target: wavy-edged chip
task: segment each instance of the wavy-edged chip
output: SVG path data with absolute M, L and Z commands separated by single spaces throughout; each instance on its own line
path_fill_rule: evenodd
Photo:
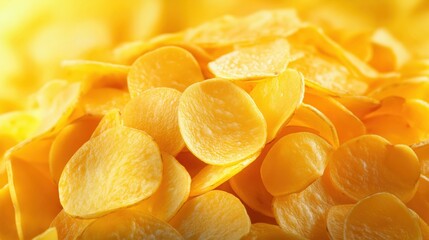
M 16 226 L 15 215 L 15 210 L 12 201 L 8 184 L 7 184 L 0 189 L 0 211 L 2 215 L 0 219 L 0 239 L 18 239 L 18 235 Z
M 255 223 L 251 225 L 250 232 L 240 240 L 304 240 L 305 238 L 296 235 L 291 233 L 288 233 L 283 230 L 277 225 L 270 224 L 264 223 Z
M 185 239 L 223 239 L 228 240 L 239 239 L 245 235 L 250 231 L 251 222 L 245 208 L 238 198 L 226 192 L 217 190 L 213 190 L 204 194 L 187 201 L 184 205 L 170 222 L 170 224 L 178 230 L 182 234 Z
M 280 196 L 292 193 L 299 192 L 304 189 L 317 179 L 322 176 L 330 154 L 333 149 L 331 145 L 322 138 L 314 134 L 305 132 L 299 132 L 290 134 L 283 137 L 276 142 L 269 151 L 262 163 L 260 172 L 262 180 L 268 192 L 274 196 Z
M 121 239 L 140 239 L 144 240 L 157 239 L 182 240 L 183 238 L 174 228 L 167 223 L 152 216 L 136 210 L 124 209 L 125 210 L 120 210 L 97 219 L 87 226 L 84 231 L 77 239 L 81 240 L 104 239 L 108 240 Z
M 107 129 L 114 128 L 114 127 L 122 125 L 122 123 L 121 112 L 117 109 L 112 109 L 107 113 L 105 114 L 93 132 L 91 136 L 91 138 L 93 138 L 99 135 L 103 132 L 107 130 Z
M 33 240 L 56 240 L 58 239 L 58 235 L 57 231 L 55 227 L 51 227 L 47 229 L 47 230 L 33 238 Z
M 419 225 L 419 218 L 415 215 L 396 197 L 389 193 L 384 192 L 380 193 L 377 193 L 361 200 L 352 208 L 345 219 L 344 230 L 344 240 L 363 240 L 394 239 L 401 240 L 422 239 L 421 231 Z
M 66 240 L 73 240 L 77 238 L 77 237 L 81 235 L 88 225 L 94 221 L 94 219 L 88 219 L 76 218 L 69 215 L 63 210 L 59 212 L 57 216 L 55 217 L 50 226 L 56 228 L 58 236 L 59 239 Z
M 214 61 L 210 62 L 208 66 L 211 72 L 217 77 L 236 80 L 250 80 L 271 77 L 275 77 L 285 71 L 290 59 L 289 50 L 289 45 L 287 41 L 283 39 L 277 39 L 279 40 L 270 41 L 249 46 L 242 47 L 235 50 L 220 57 Z
M 128 75 L 128 87 L 132 98 L 139 96 L 144 91 L 150 88 L 157 87 L 167 87 L 174 88 L 180 91 L 184 91 L 191 84 L 204 80 L 204 79 L 199 66 L 197 62 L 190 52 L 186 51 L 185 49 L 173 46 L 168 46 L 156 49 L 143 55 L 134 62 Z
M 262 113 L 267 123 L 267 143 L 274 139 L 281 128 L 292 116 L 303 100 L 305 87 L 302 74 L 294 70 L 289 69 L 282 73 L 277 77 L 270 78 L 257 83 L 256 85 L 250 93 L 251 96 Z
M 59 182 L 59 193 L 61 204 L 69 215 L 85 218 L 91 218 L 101 216 L 118 209 L 130 206 L 151 196 L 159 187 L 162 177 L 162 165 L 161 154 L 158 147 L 151 137 L 143 131 L 122 126 L 118 126 L 107 130 L 84 144 L 71 158 L 64 169 Z
M 344 226 L 345 220 L 348 214 L 353 207 L 352 203 L 346 205 L 337 205 L 330 208 L 328 213 L 327 216 L 327 229 L 329 233 L 330 239 L 335 240 L 343 240 L 344 238 Z
M 173 217 L 189 197 L 191 183 L 191 179 L 185 168 L 172 156 L 166 153 L 162 153 L 163 167 L 163 176 L 161 184 L 156 192 L 149 198 L 137 204 L 134 208 L 141 211 L 146 212 L 160 220 L 167 221 Z
M 185 145 L 179 129 L 178 116 L 178 112 L 179 100 L 181 96 L 181 92 L 172 88 L 161 87 L 149 89 L 143 92 L 137 97 L 134 98 L 126 105 L 122 115 L 125 127 L 126 126 L 134 128 L 144 131 L 154 138 L 158 145 L 160 150 L 168 153 L 174 156 L 178 154 Z
M 238 162 L 255 154 L 261 150 L 265 144 L 267 135 L 267 128 L 265 120 L 263 116 L 250 96 L 243 90 L 229 81 L 221 80 L 206 80 L 206 81 L 194 84 L 188 88 L 183 93 L 179 102 L 179 115 L 178 115 L 180 131 L 188 149 L 196 156 L 207 164 L 216 165 L 230 165 Z
M 372 194 L 379 192 L 389 192 L 395 195 L 405 202 L 411 199 L 414 193 L 420 173 L 420 166 L 418 158 L 411 148 L 405 145 L 391 145 L 388 141 L 381 137 L 376 135 L 363 135 L 363 136 L 352 139 L 342 145 L 336 150 L 333 153 L 328 164 L 327 170 L 333 185 L 337 187 L 342 193 L 355 200 L 359 200 Z

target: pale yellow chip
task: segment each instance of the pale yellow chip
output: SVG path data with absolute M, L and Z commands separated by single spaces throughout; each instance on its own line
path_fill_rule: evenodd
M 228 240 L 239 239 L 245 235 L 250 231 L 251 222 L 245 208 L 242 204 L 239 199 L 232 195 L 223 191 L 214 190 L 187 201 L 184 205 L 170 222 L 170 224 L 178 230 L 182 234 L 185 239 L 223 239 Z
M 422 239 L 419 220 L 418 216 L 414 215 L 398 198 L 391 194 L 383 192 L 375 194 L 361 200 L 351 209 L 346 218 L 344 226 L 344 240 L 352 240 L 357 239 L 362 240 L 369 239 L 373 240 L 390 239 L 405 240 L 410 239 Z
M 76 239 L 81 240 L 106 239 L 106 240 L 125 239 L 140 239 L 145 240 L 160 239 L 179 240 L 184 239 L 171 225 L 152 216 L 136 210 L 124 209 L 126 210 L 120 210 L 97 219 L 88 225 L 82 234 Z
M 55 240 L 59 239 L 58 236 L 57 231 L 55 227 L 50 227 L 52 228 L 48 228 L 47 230 L 33 238 L 33 240 Z
M 113 109 L 117 109 L 121 111 L 130 100 L 130 96 L 128 92 L 123 90 L 112 88 L 99 88 L 91 90 L 82 97 L 79 105 L 82 109 L 85 114 L 88 114 L 102 116 L 106 114 Z
M 191 179 L 185 168 L 172 156 L 166 153 L 162 153 L 163 167 L 163 176 L 161 184 L 156 192 L 152 196 L 133 207 L 134 209 L 146 212 L 160 220 L 167 221 L 173 217 L 189 197 L 191 183 Z
M 353 207 L 353 205 L 349 204 L 347 205 L 337 205 L 330 208 L 328 213 L 327 216 L 327 229 L 329 233 L 330 239 L 335 240 L 343 240 L 344 238 L 344 226 L 345 220 L 348 214 Z
M 413 197 L 407 204 L 407 206 L 415 211 L 424 221 L 429 222 L 429 178 L 425 176 L 421 175 L 419 179 L 418 186 L 416 191 Z
M 15 218 L 15 210 L 11 198 L 9 186 L 7 184 L 1 188 L 0 189 L 0 211 L 2 214 L 0 222 L 0 238 L 3 239 L 18 239 L 18 235 L 17 230 Z
M 328 161 L 328 157 L 334 148 L 322 138 L 314 134 L 305 132 L 299 132 L 290 134 L 283 137 L 275 143 L 266 156 L 261 166 L 261 174 L 262 180 L 268 192 L 274 196 L 280 196 L 298 192 L 304 189 L 317 179 L 322 176 L 326 165 Z
M 326 216 L 329 208 L 333 206 L 334 202 L 327 191 L 320 178 L 301 192 L 273 198 L 273 211 L 277 222 L 282 229 L 288 232 L 310 239 L 329 239 L 326 230 Z
M 73 240 L 77 238 L 77 237 L 81 235 L 88 225 L 94 221 L 94 219 L 88 219 L 76 218 L 69 215 L 63 210 L 62 211 L 58 213 L 58 214 L 52 222 L 50 226 L 56 228 L 58 236 L 59 239 L 68 240 Z
M 118 209 L 130 206 L 151 196 L 159 187 L 162 177 L 162 164 L 161 155 L 158 147 L 151 137 L 143 131 L 122 126 L 118 126 L 105 131 L 98 136 L 89 140 L 74 154 L 65 167 L 59 181 L 59 198 L 64 209 L 69 215 L 85 218 L 91 218 L 101 216 Z
M 104 115 L 104 117 L 102 118 L 97 126 L 93 132 L 91 136 L 91 138 L 93 138 L 99 135 L 103 132 L 111 128 L 122 125 L 122 120 L 120 111 L 117 109 L 113 109 Z
M 93 132 L 96 128 L 100 120 L 98 117 L 90 116 L 85 116 L 78 119 L 68 125 L 61 130 L 56 136 L 50 147 L 49 158 L 49 167 L 51 175 L 55 183 L 58 183 L 59 180 L 64 167 L 73 155 L 83 144 L 89 140 Z
M 122 116 L 125 126 L 135 128 L 144 131 L 154 138 L 158 145 L 160 150 L 168 153 L 174 156 L 178 154 L 185 145 L 179 129 L 178 116 L 178 112 L 179 100 L 182 93 L 175 89 L 162 87 L 149 89 L 143 92 L 137 97 L 133 98 L 125 107 Z
M 411 199 L 414 193 L 420 173 L 420 165 L 417 157 L 411 148 L 405 145 L 391 145 L 388 141 L 381 137 L 376 135 L 363 135 L 363 136 L 352 139 L 342 145 L 334 151 L 329 162 L 327 170 L 332 182 L 342 193 L 355 200 L 359 200 L 372 194 L 379 192 L 389 192 L 395 195 L 405 202 Z
M 262 113 L 267 123 L 267 143 L 274 139 L 281 128 L 292 116 L 301 103 L 304 97 L 304 91 L 305 89 L 303 77 L 299 72 L 292 70 L 287 70 L 276 77 L 270 78 L 256 84 L 256 85 L 250 93 L 251 96 Z
M 251 225 L 251 227 L 250 232 L 244 237 L 240 239 L 245 240 L 304 240 L 305 238 L 296 235 L 291 233 L 288 233 L 281 229 L 278 225 L 274 225 L 265 223 L 255 223 Z
M 19 238 L 22 239 L 31 239 L 48 228 L 51 222 L 60 211 L 61 207 L 58 197 L 57 187 L 54 184 L 47 176 L 28 163 L 17 159 L 7 161 L 7 170 L 9 181 L 9 188 L 15 212 L 16 225 Z
M 269 77 L 275 77 L 284 72 L 290 60 L 289 51 L 289 45 L 287 41 L 283 39 L 266 42 L 250 46 L 245 46 L 220 57 L 214 61 L 209 63 L 209 69 L 216 77 L 220 77 L 225 79 L 244 80 L 259 79 Z
M 162 47 L 143 55 L 134 62 L 128 75 L 128 87 L 132 98 L 139 96 L 144 91 L 150 88 L 157 87 L 167 87 L 174 88 L 180 91 L 184 91 L 189 85 L 203 80 L 204 79 L 199 66 L 192 54 L 182 48 L 171 46 L 166 47 Z
M 242 89 L 230 82 L 223 80 L 208 80 L 203 82 L 194 84 L 187 89 L 181 96 L 179 104 L 179 123 L 180 131 L 188 149 L 200 159 L 208 164 L 215 165 L 230 165 L 243 160 L 255 154 L 261 150 L 265 144 L 267 133 L 267 126 L 264 117 L 248 94 Z

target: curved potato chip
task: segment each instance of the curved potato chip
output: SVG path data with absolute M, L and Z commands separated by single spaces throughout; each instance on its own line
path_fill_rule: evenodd
M 344 238 L 344 226 L 345 220 L 348 214 L 353 207 L 353 205 L 337 205 L 330 208 L 328 213 L 327 216 L 327 229 L 329 233 L 330 239 L 335 240 L 343 240 Z
M 161 184 L 156 192 L 152 196 L 133 207 L 134 209 L 146 212 L 160 220 L 167 221 L 173 217 L 189 197 L 191 183 L 191 179 L 185 168 L 172 156 L 166 153 L 162 153 L 163 167 L 163 176 Z
M 418 216 L 413 215 L 409 209 L 398 198 L 391 194 L 383 192 L 384 193 L 377 193 L 361 200 L 351 209 L 346 218 L 344 226 L 344 239 L 349 240 L 360 239 L 358 240 L 369 239 L 373 240 L 380 239 L 396 239 L 400 240 L 413 239 L 422 239 L 421 233 L 419 225 L 419 220 Z
M 84 231 L 77 239 L 81 240 L 104 239 L 108 240 L 121 239 L 140 239 L 144 240 L 157 239 L 182 240 L 183 238 L 176 230 L 167 223 L 160 220 L 150 215 L 135 210 L 123 209 L 97 219 L 88 225 Z
M 81 235 L 88 225 L 94 221 L 94 219 L 87 219 L 75 218 L 69 215 L 63 210 L 55 217 L 50 226 L 56 228 L 58 236 L 59 239 L 68 240 L 73 240 L 77 238 L 77 237 Z
M 58 183 L 59 180 L 64 167 L 76 151 L 86 142 L 90 139 L 91 135 L 96 128 L 99 123 L 100 119 L 98 117 L 90 116 L 85 116 L 76 120 L 62 129 L 60 131 L 55 138 L 50 148 L 49 157 L 49 167 L 51 175 L 55 183 Z
M 18 235 L 17 230 L 15 218 L 15 210 L 12 201 L 8 184 L 5 185 L 5 186 L 0 189 L 0 212 L 2 213 L 2 217 L 0 219 L 0 239 L 18 239 Z
M 287 41 L 283 39 L 280 39 L 271 41 L 251 46 L 245 46 L 220 57 L 214 61 L 210 62 L 208 66 L 211 72 L 217 77 L 226 79 L 243 80 L 249 80 L 270 77 L 275 77 L 285 71 L 289 61 L 289 45 Z
M 383 99 L 392 96 L 397 96 L 408 99 L 412 99 L 412 98 L 424 100 L 428 102 L 429 101 L 429 97 L 427 93 L 429 90 L 429 77 L 417 77 L 415 78 L 407 79 L 396 82 L 377 88 L 370 93 L 369 92 L 369 96 L 379 99 Z
M 168 153 L 174 156 L 178 154 L 185 145 L 179 129 L 178 116 L 178 109 L 181 92 L 175 89 L 162 87 L 164 88 L 157 88 L 149 89 L 143 92 L 137 97 L 134 98 L 126 105 L 122 115 L 125 127 L 126 126 L 134 128 L 144 131 L 154 138 L 158 145 L 160 150 Z
M 118 109 L 113 109 L 105 114 L 103 118 L 102 118 L 97 126 L 93 132 L 91 136 L 91 138 L 97 137 L 97 136 L 108 129 L 116 127 L 122 125 L 121 113 L 120 112 Z
M 283 230 L 277 225 L 268 224 L 264 223 L 255 223 L 251 225 L 250 232 L 240 240 L 304 240 L 305 238 L 289 233 L 288 233 Z
M 376 110 L 380 105 L 379 101 L 370 97 L 362 96 L 342 96 L 335 98 L 335 99 L 349 110 L 357 117 L 362 120 L 365 116 L 372 112 Z
M 407 206 L 415 211 L 424 221 L 429 222 L 429 178 L 422 175 L 421 175 L 419 179 L 417 190 L 414 195 L 412 199 L 407 203 Z
M 269 151 L 262 163 L 260 171 L 262 180 L 268 192 L 274 196 L 280 196 L 301 191 L 308 186 L 322 175 L 328 160 L 328 156 L 333 149 L 331 145 L 322 138 L 314 134 L 305 132 L 300 132 L 287 135 L 278 140 Z
M 58 236 L 57 231 L 55 227 L 50 227 L 52 228 L 49 228 L 44 232 L 33 238 L 33 240 L 57 240 L 58 238 Z
M 418 157 L 420 162 L 421 168 L 421 174 L 429 178 L 429 140 L 411 146 L 414 151 Z
M 282 229 L 293 234 L 310 239 L 329 239 L 326 229 L 326 215 L 330 207 L 334 206 L 334 202 L 323 185 L 321 179 L 318 179 L 305 189 L 298 193 L 294 193 L 278 197 L 274 197 L 273 204 L 273 211 L 277 222 Z
M 410 147 L 403 145 L 391 145 L 388 141 L 381 137 L 376 135 L 365 135 L 349 140 L 334 151 L 330 159 L 327 169 L 332 183 L 343 193 L 354 200 L 358 200 L 378 192 L 389 192 L 395 195 L 405 202 L 411 199 L 414 193 L 420 173 L 420 165 L 417 157 Z
M 15 111 L 11 112 L 5 113 L 0 114 L 0 134 L 1 138 L 0 149 L 0 155 L 9 148 L 13 146 L 5 143 L 7 142 L 2 138 L 10 137 L 15 143 L 15 141 L 19 142 L 31 137 L 36 130 L 40 123 L 40 118 L 35 111 Z
M 129 92 L 123 90 L 112 88 L 96 88 L 98 89 L 93 89 L 83 96 L 82 96 L 81 100 L 79 104 L 85 114 L 98 115 L 103 115 L 107 114 L 110 110 L 115 109 L 122 110 L 125 106 L 130 100 Z
M 182 95 L 179 104 L 179 115 L 178 115 L 180 131 L 188 149 L 196 156 L 207 164 L 218 165 L 230 165 L 243 160 L 255 154 L 261 150 L 265 143 L 267 135 L 266 123 L 264 117 L 248 94 L 237 86 L 230 82 L 223 80 L 209 80 L 191 85 Z
M 188 151 L 183 151 L 177 155 L 176 158 L 182 166 L 184 166 L 188 172 L 191 177 L 192 178 L 200 172 L 203 168 L 207 166 L 207 164 L 206 164 L 199 159 L 190 152 Z
M 296 109 L 301 104 L 304 97 L 304 92 L 305 88 L 303 78 L 299 72 L 292 70 L 286 70 L 277 77 L 271 78 L 258 83 L 256 85 L 250 93 L 250 95 L 264 116 L 267 123 L 267 142 L 270 142 L 277 134 L 281 128 L 292 116 Z
M 157 87 L 169 87 L 174 88 L 180 91 L 184 91 L 191 84 L 202 81 L 204 79 L 199 66 L 192 54 L 182 48 L 171 46 L 166 47 L 162 47 L 143 55 L 134 62 L 128 75 L 128 86 L 132 98 L 139 96 L 144 91 L 150 88 Z
M 7 169 L 9 181 L 9 188 L 15 212 L 16 224 L 18 235 L 20 239 L 31 239 L 45 230 L 49 227 L 49 225 L 61 209 L 61 206 L 58 200 L 57 188 L 48 177 L 28 163 L 14 158 L 12 161 L 7 161 Z
M 169 223 L 178 230 L 182 234 L 185 239 L 239 239 L 248 233 L 250 230 L 251 223 L 244 207 L 238 198 L 226 192 L 217 190 L 213 190 L 204 194 L 187 201 Z
M 195 196 L 200 195 L 214 189 L 220 185 L 225 182 L 245 168 L 250 164 L 258 157 L 259 153 L 258 153 L 238 163 L 232 165 L 226 166 L 208 165 L 201 169 L 192 179 L 190 196 Z
M 128 207 L 149 197 L 158 189 L 162 178 L 162 163 L 159 148 L 149 135 L 139 130 L 121 126 L 109 129 L 87 142 L 74 154 L 65 167 L 59 181 L 59 198 L 64 209 L 69 215 L 85 218 L 91 218 L 101 216 L 120 208 Z

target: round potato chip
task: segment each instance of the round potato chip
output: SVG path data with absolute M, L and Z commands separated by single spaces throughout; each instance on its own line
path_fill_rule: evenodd
M 348 205 L 337 205 L 330 208 L 328 213 L 327 216 L 327 228 L 331 240 L 343 240 L 344 238 L 344 226 L 345 220 L 348 214 L 353 207 L 354 206 L 350 204 Z
M 157 87 L 167 87 L 174 88 L 180 91 L 184 91 L 191 84 L 204 80 L 204 79 L 199 66 L 192 54 L 185 50 L 185 49 L 173 46 L 169 46 L 156 49 L 143 55 L 134 62 L 128 75 L 128 87 L 132 98 L 139 96 L 144 91 L 150 88 Z
M 173 217 L 189 197 L 191 183 L 191 179 L 185 168 L 172 156 L 166 153 L 162 153 L 163 167 L 163 176 L 161 184 L 156 192 L 149 198 L 137 204 L 134 208 L 141 211 L 146 212 L 160 220 L 167 221 Z
M 178 230 L 182 234 L 185 239 L 223 239 L 227 240 L 239 239 L 249 232 L 251 223 L 245 208 L 242 204 L 239 199 L 232 195 L 223 191 L 214 190 L 187 201 L 184 205 L 170 222 L 170 224 Z
M 422 239 L 422 237 L 419 225 L 419 220 L 418 216 L 412 214 L 410 210 L 399 199 L 393 195 L 388 193 L 383 192 L 381 193 L 377 193 L 361 200 L 351 209 L 346 218 L 344 226 L 344 240 L 351 240 L 357 239 L 361 240 L 394 239 L 402 240 L 413 239 Z
M 260 173 L 261 173 L 262 181 L 268 192 L 274 196 L 280 196 L 300 191 L 304 189 L 322 175 L 326 165 L 330 153 L 334 148 L 322 138 L 314 134 L 305 132 L 299 132 L 290 134 L 283 137 L 275 143 L 273 147 L 269 151 L 262 163 Z
M 268 224 L 264 223 L 255 223 L 251 225 L 251 227 L 250 232 L 240 240 L 304 240 L 305 238 L 289 233 L 288 233 L 283 230 L 277 225 Z
M 119 126 L 107 130 L 84 144 L 71 158 L 64 169 L 59 182 L 59 194 L 61 203 L 67 213 L 73 216 L 85 218 L 94 218 L 108 213 L 120 208 L 128 207 L 149 197 L 158 189 L 162 178 L 162 166 L 161 155 L 158 147 L 151 137 L 144 132 L 133 128 Z
M 81 235 L 88 225 L 94 221 L 94 219 L 88 219 L 76 218 L 69 215 L 63 210 L 55 217 L 50 226 L 56 228 L 58 236 L 59 239 L 68 240 L 73 240 L 77 238 L 77 237 Z
M 160 220 L 152 216 L 136 210 L 123 209 L 97 219 L 87 226 L 87 227 L 81 235 L 76 239 L 83 240 L 104 239 L 108 240 L 123 239 L 140 239 L 144 240 L 159 239 L 180 240 L 184 238 L 172 227 L 167 223 Z
M 154 138 L 158 145 L 160 150 L 168 153 L 174 156 L 178 154 L 185 145 L 179 129 L 178 120 L 178 111 L 179 101 L 181 94 L 178 90 L 171 88 L 166 88 L 155 88 L 149 89 L 143 92 L 137 97 L 134 98 L 126 105 L 122 115 L 125 127 L 126 126 L 134 128 L 144 131 Z
M 267 123 L 267 143 L 274 139 L 281 128 L 292 116 L 297 108 L 301 104 L 304 97 L 304 91 L 305 89 L 303 77 L 299 72 L 292 70 L 287 70 L 276 77 L 270 78 L 256 84 L 256 85 L 250 93 L 251 96 L 262 113 Z
M 216 165 L 230 165 L 243 160 L 259 152 L 265 144 L 267 133 L 267 129 L 265 119 L 249 95 L 242 89 L 230 82 L 223 80 L 209 80 L 191 85 L 181 96 L 179 104 L 179 123 L 180 131 L 189 150 L 196 156 L 207 164 Z
M 402 200 L 406 202 L 413 196 L 420 173 L 420 165 L 417 157 L 410 147 L 403 145 L 392 145 L 382 137 L 374 135 L 365 135 L 350 140 L 342 145 L 334 151 L 330 159 L 327 169 L 330 178 L 332 182 L 342 193 L 355 200 L 359 200 L 372 194 L 379 192 L 389 192 L 397 196 Z

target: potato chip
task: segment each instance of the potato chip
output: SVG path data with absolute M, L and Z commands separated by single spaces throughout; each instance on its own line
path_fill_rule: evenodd
M 0 238 L 3 239 L 18 239 L 18 235 L 16 226 L 15 217 L 15 212 L 10 193 L 9 186 L 6 184 L 4 187 L 0 188 L 0 212 L 2 213 L 2 217 L 0 219 Z
M 191 185 L 191 179 L 185 168 L 172 156 L 166 153 L 162 153 L 163 167 L 163 176 L 161 184 L 156 192 L 149 198 L 137 204 L 134 208 L 141 211 L 146 212 L 160 220 L 167 221 L 171 219 L 185 202 L 188 199 Z
M 290 56 L 289 53 L 289 45 L 287 41 L 283 39 L 272 41 L 251 46 L 244 46 L 218 58 L 214 61 L 210 62 L 208 66 L 211 72 L 217 77 L 236 80 L 250 80 L 277 76 L 284 72 L 288 64 Z
M 258 157 L 259 153 L 258 153 L 238 163 L 231 165 L 226 166 L 208 165 L 201 169 L 192 179 L 190 196 L 195 196 L 200 195 L 214 189 L 231 178 L 245 168 L 250 164 Z
M 180 131 L 185 142 L 189 150 L 196 156 L 207 164 L 216 165 L 230 165 L 243 160 L 255 154 L 261 150 L 265 144 L 267 133 L 266 123 L 264 117 L 248 94 L 237 86 L 230 82 L 223 80 L 208 80 L 191 85 L 181 96 L 179 104 L 179 115 L 178 115 Z
M 58 200 L 58 194 L 56 186 L 52 183 L 50 179 L 27 162 L 18 159 L 14 159 L 11 161 L 7 161 L 7 169 L 9 181 L 9 188 L 12 201 L 15 211 L 16 224 L 18 235 L 20 239 L 29 239 L 37 235 L 46 230 L 51 222 L 61 209 L 61 206 Z
M 262 223 L 255 223 L 251 225 L 250 231 L 247 235 L 240 239 L 245 240 L 304 240 L 305 238 L 283 231 L 279 226 L 270 224 Z
M 411 212 L 398 198 L 391 194 L 383 192 L 381 193 L 377 193 L 361 200 L 351 209 L 346 218 L 344 226 L 344 239 L 348 240 L 359 239 L 359 240 L 366 239 L 399 239 L 403 240 L 408 239 L 422 239 L 419 223 L 419 219 L 414 215 Z
M 101 216 L 120 208 L 128 207 L 149 197 L 158 189 L 162 178 L 162 163 L 159 148 L 149 135 L 142 131 L 122 126 L 118 126 L 107 130 L 84 144 L 73 156 L 66 165 L 59 181 L 59 198 L 64 209 L 69 215 L 85 218 L 91 218 Z
M 58 239 L 71 240 L 73 240 L 77 238 L 77 237 L 81 235 L 88 225 L 94 221 L 94 219 L 87 219 L 75 218 L 69 215 L 63 210 L 55 217 L 50 226 L 56 228 L 58 236 Z
M 184 151 L 185 149 L 183 151 L 176 156 L 176 158 L 182 166 L 184 166 L 192 178 L 198 174 L 203 168 L 207 166 L 207 164 L 206 164 L 199 159 L 190 152 L 188 151 Z
M 249 217 L 246 212 L 246 210 L 239 199 L 228 193 L 218 190 L 214 190 L 187 201 L 169 223 L 178 230 L 182 234 L 185 239 L 239 239 L 248 233 L 251 225 Z
M 422 235 L 422 239 L 424 240 L 428 240 L 429 238 L 429 226 L 425 221 L 420 218 L 419 219 L 419 223 Z M 416 214 L 418 218 L 418 216 L 416 213 L 415 216 Z M 411 209 L 410 211 L 412 211 Z
M 57 231 L 55 227 L 50 227 L 52 228 L 49 228 L 44 232 L 40 234 L 34 238 L 32 239 L 35 240 L 57 240 L 58 238 L 58 236 Z
M 130 100 L 129 92 L 123 90 L 112 88 L 98 88 L 90 90 L 87 94 L 83 96 L 79 104 L 85 114 L 88 114 L 101 116 L 107 114 L 110 110 L 115 109 L 122 110 L 125 106 Z
M 327 163 L 328 157 L 333 149 L 331 145 L 322 138 L 312 133 L 301 132 L 287 135 L 278 140 L 269 151 L 262 163 L 260 172 L 261 172 L 262 181 L 268 192 L 274 196 L 280 196 L 292 193 L 299 192 L 308 186 L 322 175 Z
M 125 107 L 123 114 L 124 125 L 144 131 L 154 138 L 158 145 L 160 150 L 168 153 L 174 156 L 178 154 L 185 145 L 179 129 L 178 120 L 178 112 L 179 100 L 182 94 L 178 90 L 171 88 L 166 88 L 157 88 L 149 89 L 143 92 L 137 97 L 133 98 Z
M 370 97 L 362 96 L 341 96 L 341 97 L 334 98 L 349 110 L 357 117 L 362 120 L 365 116 L 379 108 L 380 104 L 379 101 Z
M 412 98 L 424 100 L 429 102 L 429 98 L 427 94 L 429 90 L 429 77 L 417 77 L 415 78 L 407 79 L 381 86 L 381 87 L 377 88 L 369 93 L 369 95 L 380 100 L 392 96 L 397 96 L 408 99 L 412 99 Z
M 48 137 L 38 136 L 40 137 L 30 138 L 21 142 L 8 150 L 4 155 L 6 159 L 13 158 L 18 158 L 22 160 L 36 164 L 49 164 L 49 152 L 54 139 L 53 137 Z
M 157 239 L 183 239 L 183 237 L 172 227 L 167 223 L 160 220 L 152 216 L 136 210 L 124 209 L 126 210 L 120 210 L 97 219 L 91 223 L 77 239 L 81 240 L 104 239 L 140 239 L 144 240 Z
M 288 232 L 310 239 L 329 239 L 326 230 L 326 216 L 329 208 L 333 206 L 334 202 L 327 192 L 320 179 L 318 179 L 305 189 L 298 193 L 294 193 L 274 198 L 273 203 L 273 211 L 277 222 L 282 229 Z
M 4 153 L 7 149 L 11 147 L 17 142 L 19 142 L 31 137 L 38 127 L 40 123 L 39 117 L 36 111 L 16 111 L 5 113 L 0 115 L 0 134 L 1 138 L 0 149 L 0 153 Z M 11 144 L 7 144 L 6 138 L 9 137 L 11 140 Z
M 424 221 L 429 222 L 429 178 L 425 176 L 421 175 L 419 179 L 417 190 L 414 195 L 412 199 L 407 203 L 407 206 L 416 212 Z
M 250 95 L 264 116 L 267 123 L 267 142 L 269 142 L 273 139 L 284 124 L 291 118 L 297 107 L 301 104 L 304 97 L 304 83 L 302 75 L 298 72 L 293 70 L 287 70 L 277 77 L 276 77 L 265 80 L 257 84 L 250 93 Z
M 199 66 L 192 54 L 182 48 L 171 46 L 166 47 L 162 47 L 143 55 L 134 62 L 128 75 L 128 86 L 132 98 L 139 96 L 144 91 L 150 88 L 157 87 L 167 87 L 174 88 L 180 91 L 184 91 L 189 85 L 204 80 Z
M 344 226 L 345 220 L 348 214 L 353 207 L 353 205 L 337 205 L 330 208 L 328 213 L 327 216 L 327 229 L 329 233 L 330 239 L 335 240 L 343 240 L 344 238 Z
M 414 151 L 418 157 L 420 162 L 421 168 L 421 174 L 427 177 L 429 177 L 429 140 L 411 146 Z
M 99 123 L 93 132 L 91 136 L 91 138 L 93 138 L 99 135 L 103 132 L 111 128 L 113 128 L 122 125 L 121 113 L 120 112 L 118 109 L 113 109 L 104 115 L 104 116 L 100 121 Z
M 64 167 L 72 156 L 83 144 L 89 140 L 93 132 L 96 128 L 100 120 L 98 117 L 90 116 L 85 116 L 76 120 L 62 129 L 57 135 L 51 145 L 49 155 L 49 167 L 51 175 L 55 183 L 58 183 L 59 180 Z
M 420 173 L 420 165 L 417 157 L 410 147 L 403 145 L 391 145 L 388 141 L 381 137 L 376 135 L 363 135 L 363 136 L 352 139 L 340 146 L 332 155 L 327 168 L 332 183 L 343 193 L 354 200 L 358 200 L 378 192 L 388 192 L 395 195 L 405 202 L 411 199 L 414 193 Z

